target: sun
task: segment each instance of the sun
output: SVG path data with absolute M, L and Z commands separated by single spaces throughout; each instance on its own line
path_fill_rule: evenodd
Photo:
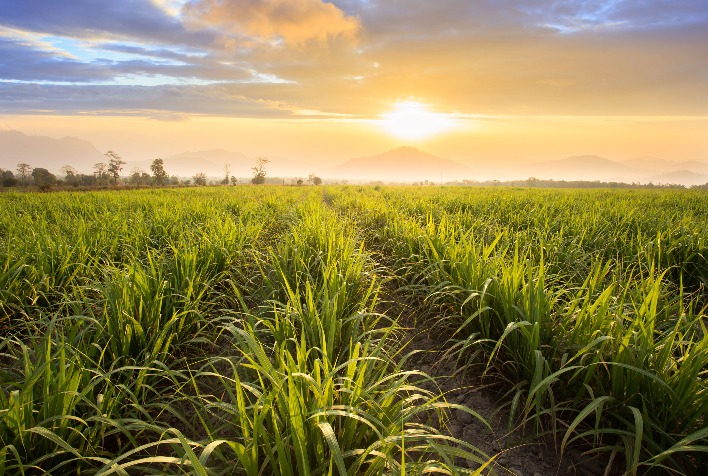
M 401 139 L 408 140 L 422 140 L 430 138 L 452 128 L 454 124 L 451 118 L 447 115 L 429 111 L 426 105 L 416 101 L 396 102 L 392 111 L 382 115 L 382 119 L 380 123 L 387 132 Z

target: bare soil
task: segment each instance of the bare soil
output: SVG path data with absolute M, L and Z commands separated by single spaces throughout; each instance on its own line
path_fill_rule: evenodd
M 387 316 L 399 315 L 399 323 L 404 329 L 403 342 L 410 341 L 406 353 L 416 351 L 413 355 L 405 361 L 405 370 L 419 370 L 433 377 L 435 382 L 421 381 L 418 385 L 432 391 L 438 389 L 443 392 L 448 402 L 467 406 L 485 419 L 489 427 L 468 413 L 457 410 L 453 411 L 444 431 L 456 438 L 470 444 L 491 456 L 497 455 L 493 463 L 483 470 L 483 474 L 511 474 L 519 476 L 576 475 L 583 476 L 596 476 L 622 474 L 615 469 L 608 470 L 607 456 L 589 455 L 584 451 L 590 448 L 571 448 L 561 454 L 559 447 L 564 432 L 560 429 L 555 439 L 552 435 L 536 437 L 533 431 L 515 426 L 510 431 L 509 418 L 510 399 L 503 394 L 512 386 L 493 374 L 483 376 L 485 365 L 459 361 L 447 351 L 451 343 L 439 324 L 443 320 L 438 316 L 433 315 L 419 303 L 406 303 L 404 298 L 398 299 L 394 290 L 394 301 L 385 303 Z M 480 465 L 476 461 L 456 459 L 456 465 L 476 470 Z

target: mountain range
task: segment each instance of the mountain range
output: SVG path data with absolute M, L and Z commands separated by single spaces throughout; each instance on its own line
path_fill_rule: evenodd
M 403 182 L 408 182 L 429 180 L 435 182 L 468 179 L 473 178 L 473 171 L 463 164 L 447 159 L 441 158 L 408 146 L 404 146 L 396 149 L 372 156 L 354 158 L 323 172 L 325 177 L 353 180 L 373 180 Z
M 30 136 L 16 130 L 0 130 L 0 168 L 15 170 L 18 163 L 27 163 L 35 168 L 40 167 L 55 171 L 59 171 L 63 165 L 69 164 L 76 169 L 85 172 L 92 171 L 93 164 L 107 161 L 107 159 L 91 142 L 72 137 L 67 137 L 59 139 L 43 136 Z
M 437 183 L 466 180 L 485 180 L 491 178 L 523 180 L 530 177 L 542 179 L 632 182 L 664 184 L 702 185 L 708 182 L 708 163 L 697 161 L 674 162 L 653 157 L 641 157 L 620 161 L 611 160 L 595 155 L 581 155 L 532 163 L 511 165 L 502 161 L 484 161 L 480 158 L 470 159 L 469 165 L 436 156 L 409 146 L 405 146 L 375 155 L 353 158 L 324 170 L 302 162 L 280 158 L 270 158 L 266 168 L 269 177 L 306 177 L 313 172 L 325 178 L 359 181 L 415 182 L 427 180 Z M 15 170 L 18 163 L 27 163 L 34 167 L 43 167 L 59 175 L 62 165 L 70 165 L 81 173 L 91 173 L 94 164 L 108 160 L 91 142 L 74 137 L 56 138 L 29 135 L 13 130 L 0 130 L 0 168 Z M 189 177 L 201 172 L 210 177 L 223 177 L 225 164 L 230 164 L 229 174 L 240 178 L 252 176 L 251 168 L 255 163 L 255 157 L 222 149 L 200 151 L 191 151 L 164 157 L 164 166 L 168 174 Z M 135 169 L 150 172 L 150 161 L 127 161 L 122 174 L 127 175 Z
M 13 130 L 0 130 L 0 168 L 14 171 L 19 163 L 27 163 L 34 168 L 40 167 L 48 169 L 51 173 L 60 174 L 62 166 L 69 165 L 81 173 L 92 173 L 94 164 L 101 162 L 108 162 L 108 158 L 89 141 L 71 137 L 58 139 L 45 136 L 32 136 Z M 168 174 L 183 177 L 191 177 L 198 173 L 203 173 L 210 177 L 221 177 L 225 174 L 224 165 L 229 164 L 230 174 L 239 177 L 250 177 L 252 173 L 251 168 L 255 163 L 255 159 L 239 152 L 233 152 L 222 149 L 214 149 L 203 151 L 191 151 L 163 157 L 164 167 Z M 267 169 L 270 176 L 292 176 L 305 177 L 312 172 L 312 167 L 299 162 L 281 158 L 269 158 Z M 126 160 L 122 174 L 127 175 L 136 169 L 150 173 L 151 160 L 135 161 Z
M 521 168 L 519 178 L 534 177 L 541 179 L 588 180 L 598 180 L 608 182 L 672 183 L 686 185 L 700 185 L 708 183 L 708 163 L 695 161 L 675 162 L 648 157 L 643 157 L 621 161 L 614 161 L 594 155 L 580 155 L 557 160 L 538 162 Z

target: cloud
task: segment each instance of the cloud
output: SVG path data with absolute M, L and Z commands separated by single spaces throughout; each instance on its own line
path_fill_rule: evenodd
M 177 45 L 208 46 L 213 44 L 217 37 L 217 32 L 207 29 L 193 30 L 187 29 L 180 19 L 170 14 L 162 7 L 148 0 L 97 1 L 93 0 L 63 0 L 59 3 L 55 0 L 0 0 L 1 24 L 18 29 L 48 34 L 78 38 L 94 39 L 99 38 L 131 38 L 139 41 L 164 42 Z
M 345 13 L 334 4 L 315 0 L 195 0 L 185 5 L 183 10 L 185 17 L 193 21 L 218 27 L 227 31 L 246 35 L 251 38 L 277 41 L 281 40 L 287 44 L 297 46 L 303 46 L 310 42 L 322 43 L 341 38 L 353 39 L 360 28 L 358 19 Z
M 106 68 L 99 65 L 88 64 L 74 59 L 48 48 L 44 49 L 35 42 L 21 41 L 0 37 L 0 76 L 3 80 L 55 82 L 94 82 L 110 79 L 115 75 Z
M 130 116 L 140 116 L 164 120 L 184 119 L 192 115 L 259 118 L 281 118 L 309 116 L 330 117 L 340 117 L 337 113 L 330 114 L 319 111 L 309 111 L 289 102 L 288 85 L 273 86 L 254 83 L 250 84 L 176 85 L 157 87 L 143 86 L 41 84 L 0 82 L 0 108 L 4 113 L 21 114 L 36 114 Z
M 411 96 L 437 104 L 446 111 L 469 111 L 494 114 L 653 114 L 700 113 L 708 108 L 706 89 L 708 70 L 708 4 L 691 1 L 629 1 L 603 0 L 576 2 L 544 0 L 479 2 L 475 1 L 377 0 L 344 0 L 339 3 L 345 11 L 357 11 L 365 31 L 362 38 L 363 61 L 355 62 L 352 76 L 361 76 L 362 97 L 398 99 Z M 363 72 L 367 63 L 378 63 L 376 70 Z
M 293 117 L 303 112 L 375 117 L 396 100 L 412 97 L 450 113 L 561 115 L 643 114 L 704 114 L 708 107 L 708 4 L 689 0 L 599 0 L 576 2 L 553 0 L 497 0 L 493 2 L 462 0 L 207 0 L 125 0 L 118 2 L 63 0 L 59 9 L 52 0 L 0 0 L 0 79 L 28 84 L 0 84 L 0 110 L 24 111 L 57 110 L 73 114 L 144 113 L 151 117 L 198 114 L 226 115 L 238 117 Z M 86 84 L 53 85 L 47 82 Z
M 134 81 L 138 76 L 143 78 L 143 83 L 150 82 L 156 84 L 174 82 L 235 82 L 261 81 L 250 64 L 238 63 L 225 64 L 212 57 L 204 57 L 196 55 L 187 55 L 168 50 L 153 50 L 128 45 L 110 44 L 97 47 L 98 51 L 109 52 L 114 51 L 135 55 L 135 58 L 118 60 L 107 58 L 83 61 L 49 47 L 45 48 L 41 42 L 33 41 L 17 40 L 0 36 L 0 78 L 6 81 L 17 81 L 47 83 L 112 83 Z
M 191 119 L 189 115 L 180 113 L 173 113 L 157 111 L 155 113 L 149 116 L 149 119 L 152 120 L 164 122 L 185 122 Z

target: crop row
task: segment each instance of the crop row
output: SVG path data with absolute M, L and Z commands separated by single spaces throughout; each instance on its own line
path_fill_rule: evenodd
M 708 199 L 702 192 L 498 190 L 330 187 L 323 189 L 257 187 L 44 194 L 5 194 L 0 197 L 0 350 L 0 474 L 76 472 L 87 474 L 418 474 L 423 472 L 466 473 L 454 464 L 461 459 L 479 461 L 481 473 L 493 457 L 449 436 L 444 430 L 449 408 L 475 413 L 447 403 L 443 395 L 418 385 L 432 377 L 406 366 L 407 355 L 396 316 L 386 314 L 380 295 L 394 289 L 420 303 L 425 325 L 450 338 L 450 347 L 464 367 L 483 363 L 487 374 L 504 378 L 511 423 L 555 435 L 563 448 L 573 444 L 608 454 L 609 463 L 631 474 L 666 470 L 690 475 L 706 464 L 708 397 L 708 337 L 706 332 Z
M 651 469 L 694 473 L 706 465 L 708 398 L 708 336 L 706 332 L 706 308 L 708 293 L 708 201 L 705 194 L 640 192 L 518 190 L 514 191 L 437 189 L 412 195 L 410 189 L 386 189 L 376 192 L 330 192 L 335 207 L 367 229 L 373 247 L 383 250 L 402 283 L 428 306 L 441 312 L 431 327 L 447 328 L 461 356 L 483 355 L 487 370 L 506 377 L 511 415 L 540 432 L 552 433 L 561 440 L 562 446 L 581 440 L 597 452 L 610 452 L 610 461 L 622 458 L 621 464 L 631 475 Z
M 0 474 L 248 474 L 416 474 L 435 469 L 455 473 L 454 456 L 486 462 L 490 459 L 468 445 L 453 441 L 440 431 L 447 406 L 440 395 L 418 387 L 415 382 L 427 376 L 403 369 L 396 322 L 376 312 L 382 274 L 362 243 L 353 222 L 341 219 L 322 202 L 319 191 L 274 189 L 198 190 L 4 196 L 0 221 L 1 279 L 0 322 L 6 335 L 0 342 Z

